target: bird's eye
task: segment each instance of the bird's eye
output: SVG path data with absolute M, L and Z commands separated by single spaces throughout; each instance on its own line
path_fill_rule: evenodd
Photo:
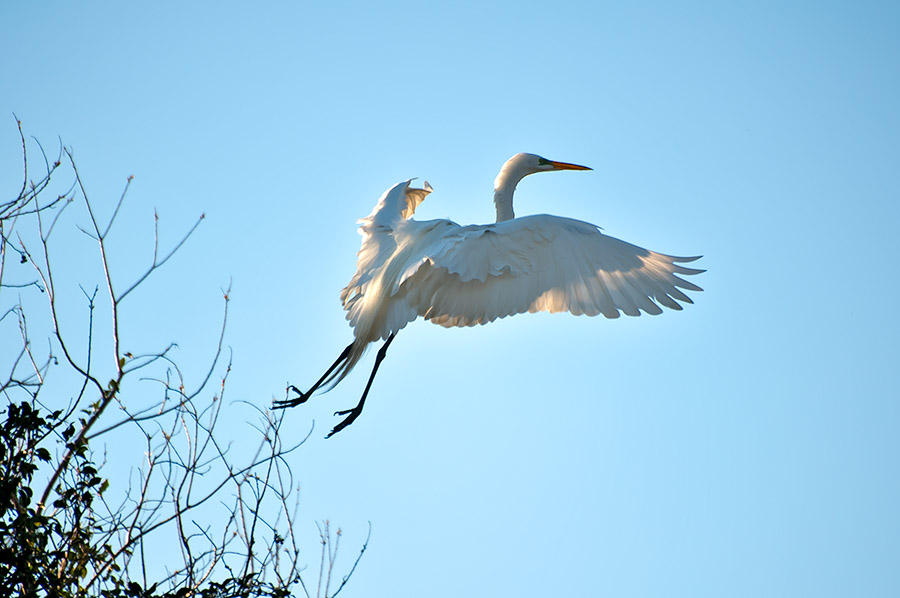
M 548 160 L 542 157 L 538 157 L 538 164 L 542 166 L 547 165 L 549 165 L 551 162 Z

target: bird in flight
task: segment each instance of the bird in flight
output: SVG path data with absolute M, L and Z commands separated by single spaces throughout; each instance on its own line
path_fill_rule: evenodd
M 447 219 L 417 221 L 411 217 L 432 189 L 426 180 L 422 188 L 410 187 L 411 180 L 398 183 L 384 193 L 369 216 L 359 221 L 363 239 L 358 255 L 357 270 L 340 296 L 355 338 L 307 392 L 288 386 L 296 396 L 275 402 L 273 408 L 293 407 L 306 402 L 323 385 L 333 388 L 354 368 L 370 343 L 383 340 L 361 398 L 355 407 L 334 413 L 345 416 L 326 437 L 339 433 L 359 417 L 378 369 L 398 331 L 419 317 L 445 327 L 474 326 L 519 313 L 543 311 L 618 318 L 621 312 L 631 316 L 662 313 L 660 305 L 681 311 L 679 302 L 694 303 L 681 289 L 696 291 L 703 289 L 679 277 L 705 271 L 680 265 L 700 258 L 671 256 L 651 251 L 603 234 L 597 226 L 579 220 L 543 214 L 515 218 L 512 198 L 518 182 L 529 174 L 566 170 L 592 170 L 585 166 L 549 160 L 534 154 L 520 153 L 507 160 L 494 182 L 494 200 L 497 217 L 494 224 L 462 226 Z

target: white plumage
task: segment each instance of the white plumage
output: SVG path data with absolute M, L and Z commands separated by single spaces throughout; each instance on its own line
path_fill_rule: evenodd
M 410 217 L 433 188 L 426 182 L 423 189 L 410 187 L 411 180 L 396 184 L 381 196 L 371 214 L 359 222 L 363 238 L 354 275 L 340 296 L 355 337 L 329 371 L 307 392 L 276 404 L 279 408 L 304 403 L 321 384 L 340 382 L 360 359 L 367 345 L 381 338 L 386 340 L 358 407 L 339 413 L 350 414 L 330 434 L 344 428 L 359 415 L 374 374 L 396 332 L 418 317 L 446 327 L 476 325 L 524 312 L 548 311 L 615 318 L 620 315 L 661 314 L 661 306 L 681 310 L 680 302 L 693 303 L 681 289 L 700 291 L 699 287 L 679 277 L 703 272 L 679 264 L 699 259 L 672 256 L 650 251 L 604 234 L 595 225 L 572 219 L 544 214 L 515 218 L 511 201 L 516 184 L 527 174 L 555 170 L 589 170 L 583 166 L 551 161 L 532 154 L 518 154 L 505 163 L 495 182 L 496 224 L 461 226 L 449 220 L 416 221 Z

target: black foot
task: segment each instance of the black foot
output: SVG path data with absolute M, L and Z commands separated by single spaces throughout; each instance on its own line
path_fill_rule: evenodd
M 338 423 L 329 434 L 325 437 L 326 439 L 331 437 L 353 423 L 362 412 L 362 408 L 359 406 L 347 410 L 337 411 L 333 415 L 349 415 L 345 419 Z
M 294 407 L 304 403 L 311 397 L 311 393 L 302 393 L 297 387 L 290 385 L 287 390 L 295 392 L 298 396 L 290 399 L 279 400 L 273 401 L 273 409 L 278 409 Z

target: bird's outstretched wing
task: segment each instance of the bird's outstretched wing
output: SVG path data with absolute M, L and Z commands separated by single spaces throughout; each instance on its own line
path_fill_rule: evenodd
M 661 313 L 660 305 L 678 310 L 682 309 L 680 302 L 693 303 L 681 289 L 699 291 L 703 289 L 677 276 L 697 274 L 704 271 L 678 265 L 698 259 L 663 255 L 603 234 L 595 225 L 571 219 L 546 215 L 534 215 L 489 225 L 463 227 L 444 220 L 442 226 L 430 227 L 427 242 L 403 239 L 404 229 L 395 231 L 399 245 L 411 242 L 421 250 L 409 252 L 407 262 L 393 289 L 393 295 L 420 316 L 446 327 L 482 324 L 513 314 L 542 311 L 617 317 L 622 313 L 634 316 Z M 414 234 L 417 227 L 409 227 L 409 233 Z

